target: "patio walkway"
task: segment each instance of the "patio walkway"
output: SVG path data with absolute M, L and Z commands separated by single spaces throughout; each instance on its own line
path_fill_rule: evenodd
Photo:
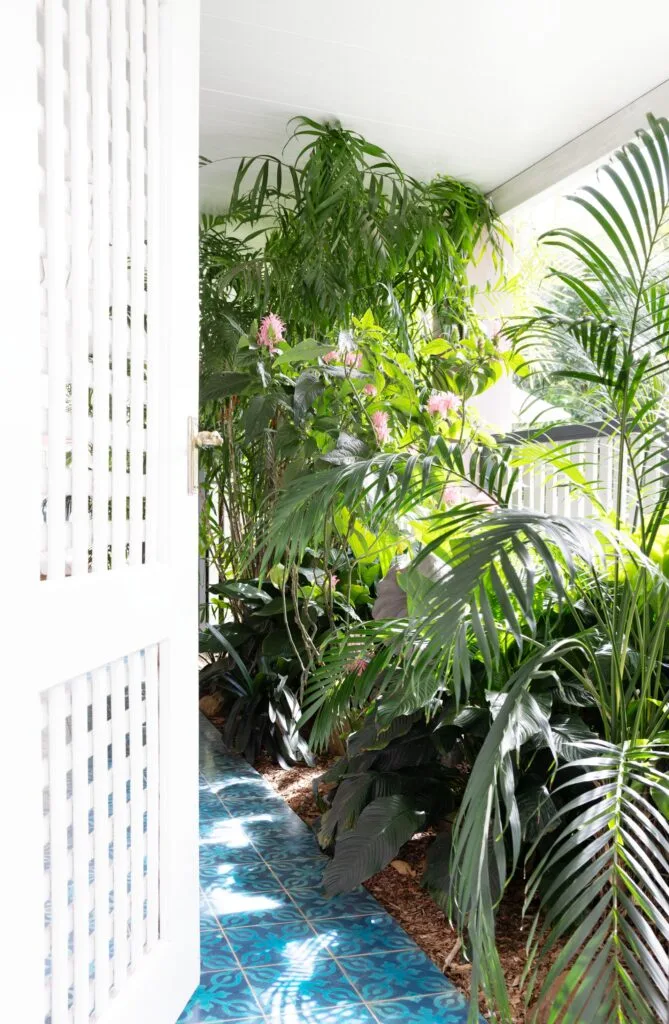
M 324 859 L 311 832 L 252 767 L 240 759 L 225 753 L 217 732 L 203 719 L 201 729 L 200 825 L 201 935 L 201 984 L 180 1017 L 179 1024 L 220 1024 L 236 1020 L 248 1024 L 465 1024 L 467 1016 L 465 1001 L 402 929 L 364 889 L 328 900 L 319 889 Z

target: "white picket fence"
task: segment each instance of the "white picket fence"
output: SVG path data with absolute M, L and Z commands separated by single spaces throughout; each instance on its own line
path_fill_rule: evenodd
M 622 484 L 623 504 L 623 519 L 633 527 L 638 517 L 638 500 L 627 453 L 620 459 L 619 438 L 595 425 L 568 425 L 551 429 L 533 438 L 529 431 L 504 439 L 513 444 L 529 438 L 536 444 L 537 462 L 522 468 L 514 486 L 510 503 L 511 508 L 527 508 L 550 515 L 562 515 L 582 518 L 601 513 L 597 501 L 607 511 L 615 510 L 619 485 Z M 564 454 L 577 471 L 575 476 L 540 460 L 542 451 L 551 451 Z M 662 472 L 655 452 L 653 456 L 652 489 L 660 488 Z M 649 481 L 645 481 L 645 491 L 650 490 Z

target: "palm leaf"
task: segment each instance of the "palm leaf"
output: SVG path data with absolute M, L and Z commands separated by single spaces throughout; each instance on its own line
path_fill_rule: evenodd
M 453 831 L 449 901 L 452 916 L 461 932 L 466 932 L 472 949 L 472 1001 L 470 1005 L 470 1020 L 476 1020 L 479 987 L 483 988 L 492 1007 L 507 1021 L 511 1015 L 500 959 L 495 944 L 494 907 L 518 863 L 522 837 L 520 813 L 515 791 L 512 756 L 528 739 L 540 734 L 550 746 L 550 726 L 543 712 L 529 692 L 530 685 L 537 678 L 555 670 L 549 664 L 581 647 L 576 640 L 560 640 L 542 650 L 526 661 L 510 679 L 505 690 L 505 699 L 499 708 L 473 767 Z
M 562 1012 L 552 1019 L 570 1024 L 585 1020 L 633 1020 L 643 1024 L 666 1019 L 669 1012 L 669 953 L 665 942 L 669 931 L 669 821 L 652 805 L 652 793 L 669 794 L 669 775 L 659 767 L 667 758 L 669 750 L 661 745 L 593 744 L 590 755 L 571 762 L 568 774 L 560 771 L 556 791 L 564 805 L 548 826 L 555 830 L 549 851 L 541 858 L 528 882 L 527 903 L 538 895 L 540 901 L 529 945 L 529 999 L 537 994 L 540 1006 L 562 974 L 567 974 L 569 998 Z M 536 965 L 537 956 L 557 948 L 558 953 L 542 984 L 538 984 Z

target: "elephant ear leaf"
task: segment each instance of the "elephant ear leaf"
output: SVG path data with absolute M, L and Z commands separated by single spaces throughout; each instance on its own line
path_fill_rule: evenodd
M 376 799 L 365 808 L 358 819 L 355 827 L 339 836 L 334 857 L 324 873 L 324 884 L 327 895 L 333 895 L 348 891 L 385 867 L 396 857 L 400 847 L 412 837 L 424 824 L 426 816 L 425 811 L 418 809 L 412 799 L 400 794 Z

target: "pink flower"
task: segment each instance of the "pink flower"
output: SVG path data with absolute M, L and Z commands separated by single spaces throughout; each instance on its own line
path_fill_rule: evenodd
M 271 312 L 262 319 L 258 332 L 257 339 L 258 346 L 266 347 L 272 356 L 280 350 L 275 346 L 284 339 L 285 323 L 274 313 Z
M 337 349 L 327 353 L 322 357 L 324 363 L 328 364 L 338 362 L 343 362 L 346 367 L 359 368 L 362 361 L 362 354 L 359 352 L 349 351 L 343 352 Z
M 388 413 L 380 410 L 373 413 L 370 417 L 377 441 L 380 445 L 386 443 L 390 437 L 390 431 L 388 423 Z
M 435 392 L 428 400 L 426 408 L 429 415 L 438 414 L 445 419 L 449 412 L 457 408 L 459 401 L 458 396 L 451 392 Z
M 326 586 L 330 586 L 334 589 L 339 582 L 339 577 L 333 573 L 330 577 L 326 578 Z
M 442 499 L 443 503 L 447 505 L 454 505 L 459 503 L 461 499 L 460 488 L 450 485 L 443 490 Z
M 353 660 L 345 665 L 345 671 L 349 674 L 355 674 L 360 677 L 363 674 L 369 663 L 369 658 L 362 657 Z
M 363 393 L 373 397 L 377 395 L 377 388 L 372 383 L 365 385 L 363 389 Z

